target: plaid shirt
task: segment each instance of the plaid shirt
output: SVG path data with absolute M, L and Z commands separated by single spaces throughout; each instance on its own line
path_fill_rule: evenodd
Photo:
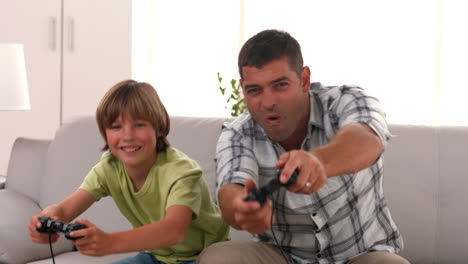
M 354 174 L 349 174 L 328 178 L 327 184 L 313 194 L 307 195 L 288 192 L 285 188 L 281 188 L 272 195 L 276 220 L 272 227 L 279 244 L 285 252 L 289 253 L 297 263 L 343 263 L 360 254 L 369 251 L 385 251 L 396 253 L 402 249 L 403 242 L 400 234 L 392 219 L 383 194 L 383 161 L 381 156 L 373 165 Z M 247 178 L 251 178 L 261 187 L 278 174 L 275 165 L 279 157 L 285 150 L 276 142 L 271 141 L 265 132 L 252 118 L 249 113 L 244 113 L 231 122 L 226 122 L 218 141 L 216 157 L 217 181 L 217 193 L 224 184 L 231 183 L 245 184 Z M 301 149 L 309 151 L 330 141 L 340 128 L 352 123 L 362 122 L 368 125 L 380 136 L 385 147 L 389 134 L 384 113 L 377 99 L 366 95 L 363 89 L 353 86 L 324 87 L 319 83 L 312 83 L 310 93 L 311 111 L 307 135 L 302 144 Z M 271 230 L 257 236 L 255 240 L 275 245 Z

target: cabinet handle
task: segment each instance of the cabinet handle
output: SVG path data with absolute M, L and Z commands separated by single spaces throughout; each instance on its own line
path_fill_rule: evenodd
M 69 38 L 68 47 L 70 52 L 73 52 L 74 50 L 74 37 L 75 23 L 73 18 L 72 17 L 68 17 L 68 40 Z
M 50 37 L 49 44 L 51 51 L 56 51 L 56 31 L 57 33 L 56 26 L 56 18 L 54 17 L 50 17 L 49 19 L 49 23 Z

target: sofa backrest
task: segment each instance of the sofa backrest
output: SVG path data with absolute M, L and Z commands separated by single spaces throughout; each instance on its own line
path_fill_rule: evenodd
M 57 131 L 54 139 L 50 145 L 44 175 L 42 182 L 39 203 L 42 208 L 61 201 L 77 189 L 88 172 L 99 160 L 102 154 L 101 150 L 104 145 L 104 141 L 99 132 L 94 116 L 79 116 L 71 119 L 63 124 L 61 128 Z M 181 117 L 171 117 L 171 130 L 168 137 L 171 144 L 185 153 L 200 164 L 212 196 L 215 188 L 215 173 L 214 158 L 216 143 L 225 118 L 203 118 Z M 121 223 L 128 223 L 123 218 L 110 198 L 106 198 L 95 204 L 80 217 L 88 218 L 100 226 L 107 227 L 106 231 L 120 230 L 131 227 L 127 224 L 122 227 Z
M 222 125 L 227 119 L 225 118 L 207 118 L 185 117 L 171 117 L 171 130 L 168 137 L 171 144 L 176 148 L 181 150 L 190 157 L 198 162 L 202 168 L 204 176 L 208 184 L 211 196 L 214 200 L 214 196 L 216 177 L 215 165 L 214 160 L 216 148 L 216 144 L 221 131 Z
M 404 248 L 402 255 L 410 259 L 412 263 L 431 263 L 435 259 L 437 218 L 437 207 L 436 200 L 439 171 L 438 164 L 438 136 L 436 130 L 429 127 L 407 126 L 391 126 L 390 130 L 393 135 L 384 153 L 384 186 L 385 196 L 396 224 L 403 236 L 404 242 Z
M 398 125 L 390 125 L 390 131 L 394 135 L 384 153 L 385 165 L 384 190 L 392 215 L 404 238 L 405 248 L 402 254 L 414 264 L 445 263 L 465 263 L 468 258 L 468 251 L 464 248 L 468 241 L 468 228 L 464 227 L 468 220 L 468 214 L 464 207 L 468 202 L 468 168 L 465 164 L 468 146 L 468 127 L 437 127 Z M 99 133 L 94 116 L 86 116 L 73 119 L 63 125 L 57 132 L 55 138 L 50 145 L 40 192 L 40 206 L 43 207 L 60 201 L 76 190 L 91 167 L 99 161 L 104 142 Z M 183 151 L 201 165 L 213 198 L 215 183 L 215 166 L 213 160 L 218 137 L 225 118 L 171 117 L 171 129 L 169 140 L 173 146 Z M 105 231 L 111 232 L 131 228 L 109 197 L 91 207 L 82 217 L 90 219 Z M 235 231 L 231 234 L 236 239 L 246 239 L 250 237 L 248 233 Z
M 60 202 L 74 192 L 81 184 L 84 178 L 95 164 L 99 161 L 102 154 L 101 150 L 104 145 L 104 141 L 99 132 L 96 121 L 94 116 L 81 116 L 72 118 L 63 124 L 57 131 L 54 139 L 50 145 L 42 183 L 39 204 L 42 208 Z M 127 229 L 131 227 L 118 210 L 111 198 L 106 197 L 94 205 L 79 218 L 86 218 L 90 220 L 105 231 L 109 232 Z
M 392 138 L 384 154 L 385 166 L 384 190 L 393 217 L 403 236 L 405 245 L 402 255 L 408 258 L 413 264 L 444 263 L 467 263 L 468 257 L 468 251 L 465 246 L 468 242 L 468 229 L 466 225 L 468 221 L 468 211 L 466 206 L 468 202 L 468 168 L 467 164 L 468 134 L 468 127 L 441 127 L 406 125 L 390 125 L 390 132 L 396 136 Z
M 34 201 L 38 201 L 40 192 L 40 184 L 42 180 L 42 175 L 44 174 L 46 157 L 47 150 L 51 141 L 49 140 L 43 140 L 24 138 L 21 137 L 16 139 L 13 145 L 9 161 L 7 173 L 8 177 L 8 180 L 5 187 L 6 189 L 13 190 L 26 196 Z

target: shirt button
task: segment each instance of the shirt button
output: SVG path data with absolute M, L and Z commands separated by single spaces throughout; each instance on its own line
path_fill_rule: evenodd
M 312 216 L 314 217 L 318 214 L 315 212 L 311 214 L 313 215 Z
M 317 258 L 321 258 L 322 255 L 321 254 L 317 254 L 316 256 Z

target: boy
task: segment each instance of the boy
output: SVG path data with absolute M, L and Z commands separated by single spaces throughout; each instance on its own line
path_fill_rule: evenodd
M 135 229 L 113 233 L 105 233 L 87 220 L 76 220 L 88 228 L 71 232 L 70 237 L 84 237 L 73 241 L 80 253 L 92 256 L 99 256 L 116 253 L 140 251 L 139 255 L 114 263 L 194 263 L 199 253 L 211 244 L 228 239 L 229 226 L 222 221 L 219 208 L 212 202 L 199 165 L 180 151 L 170 146 L 167 137 L 170 127 L 169 117 L 155 90 L 150 84 L 127 80 L 117 84 L 108 91 L 97 108 L 96 117 L 101 134 L 106 142 L 101 160 L 87 175 L 79 189 L 59 204 L 48 206 L 38 215 L 31 218 L 29 229 L 32 241 L 40 243 L 48 243 L 50 235 L 37 232 L 36 228 L 42 225 L 37 219 L 43 215 L 65 222 L 70 222 L 86 210 L 96 201 L 108 195 L 112 196 L 121 212 L 129 221 Z M 58 241 L 58 234 L 52 234 L 52 242 Z

